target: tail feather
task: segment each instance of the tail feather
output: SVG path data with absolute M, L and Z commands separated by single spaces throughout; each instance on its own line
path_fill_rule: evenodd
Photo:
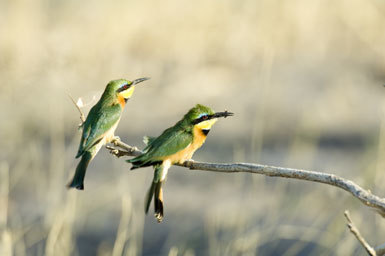
M 163 196 L 162 183 L 164 182 L 158 181 L 160 182 L 156 183 L 154 194 L 154 202 L 155 216 L 159 224 L 163 219 L 164 214 L 163 209 Z
M 82 157 L 76 168 L 76 170 L 73 179 L 67 184 L 67 188 L 75 188 L 79 190 L 84 190 L 84 183 L 83 183 L 87 168 L 89 163 L 92 159 L 93 158 L 91 153 L 89 152 L 85 152 L 82 156 Z
M 156 165 L 158 165 L 162 163 L 162 161 L 145 161 L 141 159 L 141 156 L 138 156 L 138 157 L 127 160 L 125 161 L 132 164 L 132 168 L 131 166 L 130 170 L 134 170 L 134 169 L 146 167 Z
M 154 191 L 156 183 L 152 182 L 151 186 L 147 193 L 145 200 L 145 213 L 147 214 L 153 197 L 154 193 Z
M 154 199 L 154 208 L 155 216 L 159 224 L 163 219 L 164 214 L 163 199 L 163 193 L 162 186 L 164 182 L 164 178 L 163 176 L 164 172 L 167 172 L 167 168 L 166 170 L 163 165 L 154 165 L 155 170 L 154 171 L 154 177 L 150 188 L 148 191 L 145 201 L 145 211 L 147 215 L 152 199 L 153 197 Z

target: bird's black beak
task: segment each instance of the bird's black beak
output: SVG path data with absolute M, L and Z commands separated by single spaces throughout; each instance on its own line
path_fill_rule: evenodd
M 132 82 L 131 86 L 134 85 L 135 85 L 142 82 L 151 79 L 148 77 L 143 77 L 145 78 L 140 78 L 133 81 Z
M 218 112 L 212 115 L 210 115 L 210 119 L 214 118 L 218 118 L 223 117 L 225 118 L 229 116 L 233 116 L 235 114 L 231 112 L 228 112 L 227 110 L 223 112 Z

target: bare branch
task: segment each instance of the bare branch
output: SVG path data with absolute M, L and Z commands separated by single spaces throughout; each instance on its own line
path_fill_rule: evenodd
M 360 233 L 357 227 L 355 226 L 350 217 L 349 211 L 346 210 L 344 213 L 348 223 L 347 225 L 348 227 L 351 232 L 361 244 L 365 249 L 369 255 L 373 256 L 377 256 L 377 254 L 375 250 L 369 245 Z
M 116 137 L 110 142 L 121 149 L 116 148 L 111 146 L 106 145 L 106 147 L 110 152 L 112 154 L 118 157 L 118 158 L 122 156 L 137 156 L 143 153 L 143 152 L 138 149 L 138 148 L 130 146 L 124 143 L 117 137 Z
M 210 163 L 198 162 L 191 160 L 189 160 L 181 164 L 176 165 L 184 167 L 194 170 L 198 170 L 227 173 L 239 173 L 237 172 L 245 173 L 260 174 L 272 177 L 279 177 L 303 180 L 314 182 L 322 183 L 337 187 L 350 193 L 367 206 L 375 208 L 380 215 L 385 215 L 385 199 L 372 194 L 371 192 L 362 188 L 352 181 L 343 178 L 336 175 L 323 172 L 310 171 L 297 169 L 271 166 L 265 165 L 246 163 Z M 119 157 L 124 156 L 136 156 L 142 153 L 138 148 L 129 146 L 119 140 L 115 140 L 114 143 L 119 149 L 109 146 L 108 148 L 111 153 Z

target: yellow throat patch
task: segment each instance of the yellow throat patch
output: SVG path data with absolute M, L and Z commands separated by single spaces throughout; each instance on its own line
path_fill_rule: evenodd
M 125 98 L 126 99 L 130 98 L 132 95 L 134 91 L 135 87 L 136 86 L 132 86 L 126 90 L 123 91 L 119 93 L 119 94 Z
M 217 120 L 217 118 L 213 118 L 215 119 L 212 119 L 205 121 L 199 123 L 194 126 L 200 129 L 210 129 L 214 124 Z

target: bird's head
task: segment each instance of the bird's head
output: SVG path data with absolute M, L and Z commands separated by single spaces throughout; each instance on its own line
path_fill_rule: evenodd
M 230 112 L 226 111 L 222 112 L 215 112 L 211 108 L 198 104 L 193 108 L 186 114 L 184 119 L 188 121 L 191 125 L 200 129 L 207 135 L 207 134 L 210 130 L 212 126 L 217 120 L 218 118 L 223 117 L 225 118 L 229 116 L 233 116 L 234 114 Z
M 149 79 L 151 78 L 144 77 L 146 78 L 141 78 L 131 81 L 124 79 L 113 80 L 109 82 L 107 86 L 105 91 L 108 92 L 109 95 L 113 95 L 114 96 L 118 99 L 119 103 L 124 105 L 124 104 L 132 95 L 135 89 L 135 86 L 140 83 Z

